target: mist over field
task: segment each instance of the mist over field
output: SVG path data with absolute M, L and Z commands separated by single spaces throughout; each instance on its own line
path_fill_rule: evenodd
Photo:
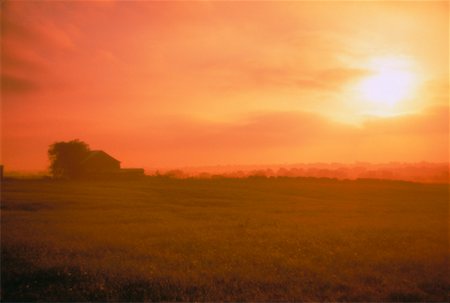
M 178 169 L 148 169 L 147 173 L 151 175 L 163 175 L 178 178 L 218 178 L 222 177 L 229 178 L 264 177 L 300 177 L 327 178 L 341 180 L 373 179 L 382 180 L 394 180 L 427 183 L 450 183 L 449 171 L 450 163 L 429 163 L 425 162 L 413 163 L 374 163 L 360 162 L 351 164 L 337 163 L 318 163 L 296 164 L 274 165 L 229 165 L 198 167 L 186 167 Z

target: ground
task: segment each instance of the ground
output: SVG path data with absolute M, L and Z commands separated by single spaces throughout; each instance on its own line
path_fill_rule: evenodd
M 1 243 L 2 301 L 310 301 L 447 301 L 450 282 L 448 276 L 448 215 L 449 185 L 362 180 L 349 181 L 291 178 L 270 178 L 185 180 L 151 177 L 139 181 L 77 182 L 45 180 L 6 180 L 2 182 Z

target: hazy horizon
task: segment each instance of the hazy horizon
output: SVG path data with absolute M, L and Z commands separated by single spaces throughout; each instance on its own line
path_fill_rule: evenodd
M 350 167 L 355 166 L 368 167 L 383 166 L 414 165 L 450 165 L 450 161 L 442 162 L 421 161 L 413 162 L 396 161 L 382 162 L 368 162 L 364 161 L 344 162 L 321 162 L 302 162 L 270 163 L 246 163 L 242 164 L 236 163 L 228 163 L 212 165 L 196 165 L 174 166 L 144 166 L 142 165 L 138 168 L 144 168 L 146 172 L 150 172 L 158 170 L 187 170 L 200 171 L 205 168 L 205 172 L 209 172 L 208 169 L 227 168 L 233 169 L 246 168 L 250 169 L 257 168 L 267 168 L 272 167 L 279 168 L 303 166 L 320 167 L 324 166 L 329 167 L 335 166 L 338 167 Z M 27 169 L 12 169 L 0 163 L 6 172 L 23 173 L 37 173 L 48 172 L 50 161 L 47 165 L 41 168 Z M 120 165 L 123 167 L 130 167 L 128 166 Z

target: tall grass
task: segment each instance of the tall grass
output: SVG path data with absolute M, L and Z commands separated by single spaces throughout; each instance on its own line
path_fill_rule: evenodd
M 448 276 L 448 185 L 442 185 L 373 181 L 344 181 L 282 178 L 226 179 L 209 180 L 150 178 L 133 182 L 60 182 L 48 180 L 8 180 L 2 184 L 2 255 L 2 301 L 294 301 L 446 301 L 450 283 Z

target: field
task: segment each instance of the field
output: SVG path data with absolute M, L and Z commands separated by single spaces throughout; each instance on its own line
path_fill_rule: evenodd
M 150 178 L 141 181 L 77 182 L 42 180 L 5 180 L 2 185 L 1 240 L 2 301 L 448 301 L 449 282 L 448 214 L 449 189 L 447 185 L 361 180 L 355 181 L 285 178 L 216 179 L 205 180 Z

